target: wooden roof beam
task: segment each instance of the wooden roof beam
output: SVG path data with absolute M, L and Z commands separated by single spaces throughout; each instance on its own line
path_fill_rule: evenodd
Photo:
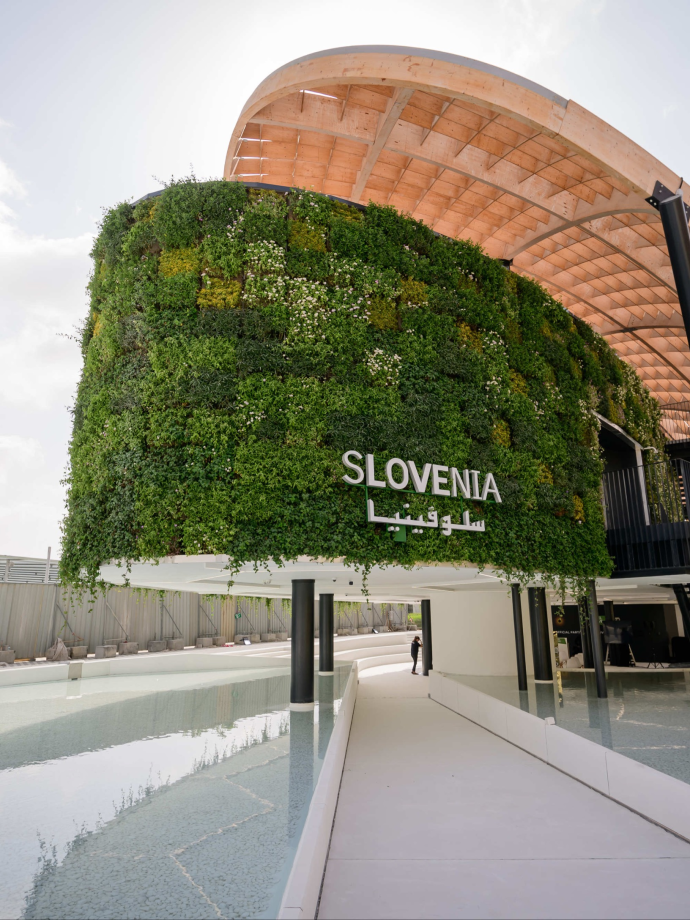
M 379 116 L 379 125 L 374 142 L 369 149 L 360 169 L 352 192 L 353 198 L 356 202 L 360 201 L 371 172 L 393 129 L 397 123 L 414 90 L 409 88 L 399 88 L 391 97 L 384 113 Z

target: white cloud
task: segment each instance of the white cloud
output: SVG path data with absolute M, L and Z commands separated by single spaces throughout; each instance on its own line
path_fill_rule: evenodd
M 63 513 L 64 493 L 60 480 L 65 461 L 65 433 L 69 420 L 65 407 L 72 402 L 81 367 L 81 357 L 77 343 L 63 337 L 82 321 L 87 311 L 85 288 L 89 272 L 89 255 L 94 234 L 58 238 L 30 235 L 22 231 L 11 208 L 0 199 L 0 404 L 3 416 L 0 439 L 0 544 L 4 552 L 42 555 L 49 542 L 57 553 L 58 522 Z M 0 195 L 21 199 L 27 195 L 23 182 L 0 160 Z M 25 437 L 26 430 L 36 432 L 36 437 Z
M 0 437 L 0 553 L 42 556 L 48 545 L 52 545 L 53 557 L 57 555 L 59 540 L 59 521 L 63 513 L 64 493 L 55 469 L 51 469 L 46 457 L 46 446 L 37 438 L 3 433 Z
M 89 265 L 88 253 L 93 239 L 91 233 L 71 238 L 53 239 L 25 234 L 17 227 L 12 215 L 0 200 L 0 320 L 4 333 L 0 342 L 0 399 L 4 404 L 21 405 L 27 409 L 63 406 L 70 398 L 78 378 L 81 360 L 76 344 L 58 336 L 71 333 L 86 313 L 85 285 L 88 279 Z M 0 160 L 0 194 L 22 194 L 23 185 Z
M 7 164 L 0 160 L 0 195 L 10 195 L 14 197 L 24 197 L 26 194 L 26 189 L 14 172 Z M 0 120 L 0 127 L 6 124 Z

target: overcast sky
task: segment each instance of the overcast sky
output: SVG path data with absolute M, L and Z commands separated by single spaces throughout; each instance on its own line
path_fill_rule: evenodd
M 670 0 L 359 0 L 287 0 L 252 3 L 229 0 L 44 0 L 0 0 L 0 471 L 0 553 L 44 556 L 48 544 L 59 555 L 59 523 L 65 503 L 61 481 L 66 467 L 71 405 L 81 365 L 77 345 L 68 337 L 85 315 L 90 246 L 102 207 L 142 196 L 171 176 L 220 177 L 231 132 L 242 105 L 259 82 L 277 67 L 310 52 L 351 44 L 396 44 L 437 49 L 479 59 L 521 74 L 585 106 L 655 154 L 677 173 L 690 172 L 690 130 L 686 113 L 690 80 L 690 3 Z

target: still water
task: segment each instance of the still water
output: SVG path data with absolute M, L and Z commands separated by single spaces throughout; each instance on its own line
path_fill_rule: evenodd
M 530 680 L 528 691 L 520 693 L 516 677 L 479 677 L 459 675 L 446 675 L 476 689 L 542 718 L 553 717 L 559 726 L 690 784 L 690 673 L 682 670 L 666 670 L 636 671 L 632 668 L 630 673 L 612 672 L 607 673 L 608 698 L 602 701 L 597 698 L 594 673 L 579 671 L 558 671 L 553 684 L 536 684 Z
M 0 796 L 3 830 L 0 840 L 0 918 L 258 918 L 276 916 L 350 669 L 339 667 L 333 677 L 318 677 L 315 712 L 289 713 L 289 668 L 82 679 L 0 688 Z

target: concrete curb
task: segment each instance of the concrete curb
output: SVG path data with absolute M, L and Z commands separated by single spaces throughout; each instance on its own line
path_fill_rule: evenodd
M 358 663 L 354 661 L 313 797 L 278 914 L 278 920 L 311 920 L 315 917 L 329 848 L 331 832 L 336 808 L 357 693 L 358 679 Z
M 547 721 L 432 670 L 430 674 L 430 698 L 617 802 L 690 842 L 690 785 L 621 754 L 604 747 Z
M 408 649 L 404 652 L 391 654 L 383 656 L 373 656 L 357 660 L 359 672 L 384 665 L 406 663 L 411 664 L 412 660 Z

